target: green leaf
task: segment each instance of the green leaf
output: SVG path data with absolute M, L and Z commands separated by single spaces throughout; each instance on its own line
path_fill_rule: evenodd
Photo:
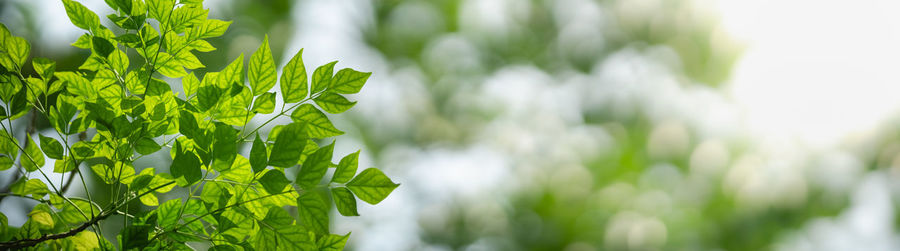
M 244 157 L 240 155 L 236 155 L 232 166 L 228 170 L 222 171 L 223 175 L 219 177 L 221 177 L 230 180 L 243 183 L 250 183 L 254 177 L 250 164 L 249 160 Z
M 84 97 L 88 100 L 96 99 L 98 91 L 87 79 L 83 77 L 79 74 L 72 72 L 56 72 L 55 76 L 63 81 L 68 83 L 68 88 L 69 92 L 75 95 Z
M 69 172 L 75 169 L 75 164 L 72 159 L 68 157 L 63 158 L 55 161 L 54 166 L 54 172 L 57 173 L 64 173 Z
M 157 225 L 164 229 L 173 229 L 180 218 L 180 214 L 182 206 L 182 202 L 181 198 L 176 198 L 165 202 L 158 207 L 156 211 L 157 215 Z
M 226 31 L 232 22 L 233 21 L 225 21 L 213 19 L 206 19 L 202 24 L 196 25 L 187 32 L 188 40 L 192 40 L 206 38 L 217 37 L 223 35 Z
M 303 224 L 312 230 L 316 233 L 321 235 L 328 234 L 329 230 L 329 218 L 328 214 L 330 207 L 324 202 L 319 194 L 311 191 L 299 196 L 297 200 L 298 211 Z
M 268 170 L 260 179 L 259 177 L 259 182 L 263 185 L 264 189 L 270 194 L 274 194 L 282 192 L 286 186 L 291 182 L 286 179 L 283 172 L 276 170 Z
M 186 75 L 186 76 L 182 78 L 182 85 L 184 89 L 185 95 L 187 97 L 189 97 L 197 92 L 199 88 L 200 82 L 197 78 L 193 73 L 190 73 Z
M 104 164 L 97 164 L 90 167 L 98 177 L 107 184 L 114 184 L 118 182 L 124 184 L 130 184 L 134 180 L 135 176 L 135 172 L 134 167 L 129 164 L 126 164 L 122 162 L 118 162 L 111 166 Z
M 274 86 L 277 80 L 275 63 L 269 46 L 267 34 L 262 43 L 256 51 L 251 57 L 248 69 L 249 78 L 253 96 L 257 96 L 266 92 Z
M 77 224 L 81 223 L 86 222 L 90 219 L 92 219 L 101 212 L 100 208 L 95 204 L 83 199 L 75 198 L 70 198 L 72 204 L 67 203 L 62 207 L 62 211 L 59 214 L 60 218 L 64 221 L 70 224 Z
M 158 52 L 156 63 L 162 63 L 162 65 L 154 65 L 159 73 L 171 78 L 179 78 L 187 75 L 187 73 L 177 60 L 173 60 L 172 56 L 170 54 L 163 52 Z
M 312 79 L 312 93 L 318 93 L 328 88 L 331 83 L 333 70 L 334 66 L 338 61 L 334 61 L 327 64 L 321 66 L 316 69 L 313 74 Z
M 75 47 L 83 49 L 89 49 L 91 48 L 90 39 L 91 35 L 89 34 L 84 34 L 78 38 L 75 42 L 71 43 L 72 46 Z
M 199 88 L 197 96 L 199 104 L 198 108 L 202 111 L 206 111 L 214 107 L 218 103 L 220 99 L 223 95 L 223 90 L 215 85 L 207 85 Z
M 47 137 L 39 134 L 39 138 L 41 143 L 41 147 L 44 153 L 49 157 L 53 159 L 58 159 L 56 160 L 62 159 L 64 155 L 63 152 L 63 148 L 62 144 L 53 138 Z
M 40 77 L 46 81 L 48 81 L 52 78 L 55 71 L 56 63 L 50 59 L 39 57 L 32 59 L 32 63 L 33 67 Z
M 134 94 L 141 95 L 145 94 L 146 90 L 146 83 L 147 77 L 143 74 L 139 74 L 138 71 L 132 71 L 127 74 L 125 81 L 126 87 L 130 92 Z
M 82 29 L 87 30 L 91 30 L 100 26 L 99 16 L 90 10 L 80 3 L 70 0 L 63 0 L 64 7 L 71 22 L 76 26 Z
M 215 134 L 213 146 L 213 156 L 214 160 L 212 166 L 214 170 L 220 171 L 228 169 L 232 164 L 237 154 L 237 137 L 240 132 L 229 125 L 222 123 L 217 123 L 214 134 Z
M 301 101 L 307 97 L 309 89 L 306 70 L 302 58 L 303 49 L 302 49 L 283 67 L 280 85 L 284 102 L 285 103 L 295 103 Z
M 360 151 L 357 151 L 342 158 L 337 166 L 332 178 L 331 182 L 336 183 L 345 183 L 349 181 L 356 173 L 358 166 L 358 158 Z
M 30 45 L 25 39 L 21 37 L 11 36 L 6 41 L 5 48 L 3 48 L 12 61 L 15 65 L 15 67 L 11 67 L 8 65 L 6 65 L 9 70 L 14 71 L 20 71 L 24 64 L 30 52 Z
M 310 138 L 324 138 L 342 135 L 344 132 L 337 130 L 325 114 L 310 104 L 303 104 L 296 108 L 290 117 L 295 121 L 300 122 L 305 122 L 307 126 L 307 131 Z
M 167 26 L 174 8 L 175 2 L 174 0 L 146 0 L 149 11 L 150 17 L 158 20 L 162 25 L 160 26 L 161 30 L 165 30 L 162 28 Z
M 12 159 L 10 157 L 6 156 L 0 156 L 0 171 L 5 170 L 6 170 L 12 167 L 14 163 Z
M 201 163 L 198 157 L 192 152 L 183 150 L 180 141 L 176 141 L 176 145 L 175 149 L 176 153 L 169 170 L 175 178 L 184 178 L 182 179 L 178 179 L 180 186 L 186 187 L 200 180 L 202 175 L 201 168 Z
M 115 49 L 112 43 L 110 43 L 107 39 L 97 36 L 93 36 L 91 42 L 92 40 L 92 48 L 93 52 L 106 59 Z
M 342 187 L 336 187 L 331 189 L 332 196 L 335 204 L 340 214 L 344 216 L 359 216 L 357 209 L 356 203 L 356 199 L 349 189 Z
M 34 207 L 32 211 L 28 215 L 30 220 L 36 222 L 41 229 L 47 230 L 50 229 L 54 226 L 53 218 L 50 212 L 53 211 L 45 204 L 39 204 L 38 206 Z
M 296 165 L 305 145 L 305 142 L 308 136 L 305 124 L 300 122 L 294 122 L 285 126 L 279 134 L 276 139 L 269 158 L 268 165 L 279 167 L 290 167 Z
M 229 84 L 235 83 L 243 86 L 243 68 L 244 56 L 242 52 L 237 58 L 233 61 L 224 69 L 218 74 L 220 79 L 217 85 L 222 88 L 226 88 L 229 87 Z
M 324 236 L 317 241 L 318 251 L 339 251 L 343 250 L 346 243 L 349 238 L 349 234 L 345 235 L 327 234 L 329 235 Z
M 344 97 L 342 95 L 330 92 L 326 92 L 321 95 L 315 98 L 314 100 L 317 105 L 327 112 L 334 114 L 341 113 L 353 107 L 356 103 L 348 100 Z
M 386 175 L 376 168 L 368 168 L 362 172 L 349 182 L 346 185 L 358 198 L 370 204 L 374 205 L 380 202 L 390 194 L 390 193 L 400 185 L 392 182 Z
M 109 60 L 110 64 L 115 71 L 121 75 L 125 73 L 129 65 L 129 61 L 128 57 L 124 51 L 118 50 L 114 50 L 109 56 L 108 60 Z
M 42 167 L 45 163 L 44 156 L 41 151 L 32 139 L 30 135 L 26 135 L 26 146 L 24 149 L 24 154 L 21 158 L 21 163 L 27 172 L 31 172 L 36 170 Z
M 139 153 L 145 155 L 154 153 L 161 149 L 161 146 L 156 143 L 153 139 L 145 137 L 142 137 L 135 142 L 135 150 Z
M 296 184 L 305 189 L 310 189 L 316 186 L 322 179 L 327 171 L 328 167 L 332 164 L 331 162 L 333 151 L 334 143 L 332 143 L 319 149 L 305 160 L 295 180 Z
M 276 96 L 274 92 L 267 92 L 257 97 L 253 105 L 252 112 L 256 113 L 269 114 L 274 112 L 275 107 L 276 103 L 275 98 Z
M 17 181 L 10 186 L 10 191 L 15 194 L 24 195 L 31 195 L 35 198 L 43 198 L 46 194 L 50 193 L 50 191 L 45 183 L 38 179 L 30 179 L 22 178 Z
M 268 161 L 266 145 L 261 139 L 258 133 L 257 133 L 251 148 L 249 161 L 251 166 L 254 173 L 257 173 L 265 169 Z
M 359 72 L 349 68 L 344 68 L 339 71 L 335 74 L 330 86 L 331 90 L 338 93 L 345 94 L 351 94 L 358 93 L 364 85 L 371 74 L 371 72 Z

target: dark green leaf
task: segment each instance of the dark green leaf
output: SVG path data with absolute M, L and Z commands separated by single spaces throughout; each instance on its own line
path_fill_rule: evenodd
M 297 201 L 298 211 L 303 224 L 318 234 L 328 234 L 329 230 L 329 218 L 328 214 L 330 207 L 324 202 L 319 194 L 311 191 L 301 194 Z
M 283 172 L 276 170 L 268 170 L 260 179 L 259 177 L 259 182 L 263 185 L 264 189 L 270 194 L 274 194 L 279 193 L 283 191 L 285 186 L 286 186 L 291 182 L 285 178 Z
M 63 148 L 62 144 L 53 138 L 47 137 L 39 134 L 39 138 L 41 143 L 41 147 L 44 153 L 50 158 L 59 160 L 63 158 L 64 154 L 63 152 Z
M 316 186 L 322 179 L 327 171 L 328 167 L 332 164 L 331 159 L 332 159 L 334 143 L 332 143 L 319 149 L 305 160 L 300 170 L 297 175 L 295 182 L 296 184 L 305 189 L 310 189 Z
M 257 133 L 251 148 L 249 160 L 251 166 L 254 173 L 258 173 L 266 168 L 268 160 L 266 146 L 265 142 L 262 141 L 258 133 Z
M 337 208 L 340 214 L 344 216 L 359 216 L 357 209 L 356 203 L 356 199 L 349 189 L 342 187 L 336 187 L 331 189 L 332 197 Z
M 185 151 L 182 149 L 180 141 L 176 141 L 176 146 L 175 148 L 176 154 L 170 167 L 170 171 L 173 177 L 178 178 L 184 178 L 185 183 L 179 181 L 179 185 L 185 187 L 190 185 L 201 179 L 202 174 L 201 169 L 201 163 L 195 154 L 189 151 Z
M 305 144 L 307 137 L 307 132 L 305 123 L 299 122 L 294 122 L 285 126 L 278 135 L 276 139 L 269 158 L 268 165 L 279 167 L 290 167 L 296 165 Z
M 151 154 L 161 149 L 161 146 L 156 143 L 153 139 L 144 137 L 138 140 L 135 144 L 135 149 L 138 153 L 146 155 Z
M 99 55 L 104 58 L 107 58 L 115 49 L 115 48 L 109 41 L 104 38 L 96 36 L 92 36 L 92 47 L 93 51 Z
M 213 154 L 214 160 L 212 166 L 214 170 L 220 171 L 230 168 L 237 154 L 237 138 L 239 131 L 230 126 L 223 123 L 217 123 L 216 126 L 213 147 Z

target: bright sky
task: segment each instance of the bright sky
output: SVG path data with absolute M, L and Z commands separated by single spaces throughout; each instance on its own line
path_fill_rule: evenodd
M 889 117 L 895 116 L 900 105 L 900 17 L 900 2 L 889 0 L 830 0 L 826 1 L 806 0 L 770 0 L 758 1 L 720 0 L 719 9 L 725 30 L 749 46 L 735 68 L 730 93 L 748 112 L 748 126 L 754 132 L 776 137 L 797 137 L 807 144 L 825 146 L 834 144 L 847 135 L 869 131 Z

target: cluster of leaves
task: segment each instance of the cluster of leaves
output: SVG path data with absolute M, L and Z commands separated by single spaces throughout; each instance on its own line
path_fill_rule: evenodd
M 334 142 L 320 147 L 318 141 L 343 134 L 329 120 L 325 113 L 339 114 L 356 105 L 342 95 L 358 93 L 371 74 L 344 68 L 334 73 L 335 61 L 319 67 L 308 78 L 300 50 L 283 68 L 279 80 L 267 37 L 250 58 L 245 81 L 243 54 L 219 72 L 208 72 L 199 78 L 191 70 L 205 67 L 193 53 L 216 50 L 205 39 L 221 36 L 232 22 L 207 18 L 208 10 L 197 0 L 105 0 L 116 13 L 106 16 L 116 27 L 103 27 L 97 14 L 76 1 L 62 0 L 71 23 L 87 32 L 71 45 L 92 51 L 90 57 L 75 71 L 56 71 L 54 61 L 42 58 L 31 59 L 37 78 L 23 75 L 30 48 L 27 40 L 12 35 L 5 25 L 0 25 L 0 99 L 3 103 L 0 119 L 7 121 L 0 133 L 0 169 L 16 168 L 22 177 L 11 186 L 9 195 L 38 200 L 22 227 L 7 226 L 7 218 L 0 213 L 0 248 L 113 249 L 112 243 L 104 238 L 99 222 L 115 214 L 124 217 L 122 231 L 117 235 L 118 249 L 190 249 L 186 242 L 205 242 L 214 249 L 283 250 L 341 250 L 349 236 L 329 232 L 330 199 L 342 216 L 357 216 L 356 198 L 377 205 L 398 186 L 379 170 L 372 167 L 357 173 L 359 151 L 345 156 L 336 164 L 332 162 Z M 78 178 L 87 191 L 81 167 L 87 167 L 104 182 L 111 185 L 111 202 L 103 207 L 90 197 L 78 198 L 64 195 L 69 183 L 62 187 L 27 177 L 36 172 L 49 181 L 43 168 L 46 157 L 54 161 L 53 172 Z M 19 140 L 11 122 L 28 114 L 47 120 L 56 135 L 38 135 L 40 146 L 27 133 Z M 167 173 L 151 168 L 135 169 L 134 161 L 153 154 L 173 157 Z M 160 202 L 156 194 L 170 192 L 176 185 L 186 188 L 188 196 Z M 265 138 L 258 134 L 260 128 L 285 115 L 293 122 L 275 126 Z M 259 113 L 272 117 L 248 132 L 248 122 Z M 128 207 L 134 199 L 151 209 L 131 215 Z M 160 75 L 182 83 L 184 93 L 175 93 Z M 279 82 L 283 104 L 276 110 L 278 94 L 269 91 Z M 244 143 L 251 146 L 245 157 L 238 151 Z M 335 168 L 331 179 L 325 177 L 330 168 Z

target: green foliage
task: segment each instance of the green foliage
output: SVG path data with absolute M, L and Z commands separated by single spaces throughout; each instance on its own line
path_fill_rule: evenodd
M 106 16 L 116 28 L 104 27 L 99 16 L 77 1 L 61 0 L 73 25 L 87 32 L 71 45 L 91 52 L 79 69 L 57 71 L 55 62 L 45 58 L 31 59 L 36 77 L 24 76 L 30 46 L 24 38 L 13 36 L 5 25 L 0 25 L 0 97 L 3 103 L 0 119 L 7 121 L 0 133 L 0 169 L 19 168 L 24 173 L 38 173 L 45 178 L 45 158 L 53 159 L 54 172 L 84 180 L 84 171 L 110 186 L 111 202 L 104 206 L 91 198 L 91 191 L 86 191 L 87 198 L 64 195 L 72 181 L 61 187 L 32 178 L 21 177 L 9 187 L 10 194 L 38 201 L 21 227 L 8 226 L 6 216 L 1 214 L 0 249 L 146 249 L 155 250 L 188 249 L 188 242 L 207 242 L 214 250 L 342 250 L 350 235 L 329 233 L 329 213 L 333 204 L 342 216 L 358 216 L 356 198 L 371 204 L 381 202 L 397 185 L 374 167 L 357 174 L 359 151 L 342 158 L 338 165 L 332 162 L 335 141 L 321 147 L 315 142 L 342 134 L 324 113 L 339 114 L 356 105 L 341 94 L 359 93 L 370 74 L 344 69 L 332 74 L 337 61 L 318 67 L 309 79 L 299 51 L 284 67 L 280 83 L 284 105 L 276 110 L 276 92 L 269 92 L 279 79 L 267 36 L 250 58 L 245 82 L 243 54 L 222 70 L 199 75 L 193 70 L 206 67 L 193 53 L 216 50 L 206 39 L 223 35 L 232 22 L 207 18 L 209 10 L 203 8 L 202 1 L 148 0 L 106 0 L 115 13 Z M 30 133 L 18 133 L 12 122 L 29 113 L 47 120 L 56 135 L 40 134 L 36 143 Z M 99 222 L 114 216 L 125 217 L 123 228 L 116 236 L 117 247 L 103 236 Z M 169 165 L 138 168 L 134 161 L 149 155 L 172 158 Z M 285 115 L 294 122 L 276 126 L 267 137 L 260 137 L 259 129 Z M 247 124 L 257 114 L 273 114 L 264 124 L 255 126 Z M 172 191 L 177 184 L 188 192 L 167 196 L 176 198 L 161 201 L 159 195 Z M 184 93 L 175 93 L 169 85 L 180 78 Z M 325 179 L 329 168 L 336 168 L 331 179 Z M 331 202 L 321 195 L 330 191 Z M 139 201 L 145 207 L 129 207 Z M 285 174 L 292 168 L 296 176 Z

